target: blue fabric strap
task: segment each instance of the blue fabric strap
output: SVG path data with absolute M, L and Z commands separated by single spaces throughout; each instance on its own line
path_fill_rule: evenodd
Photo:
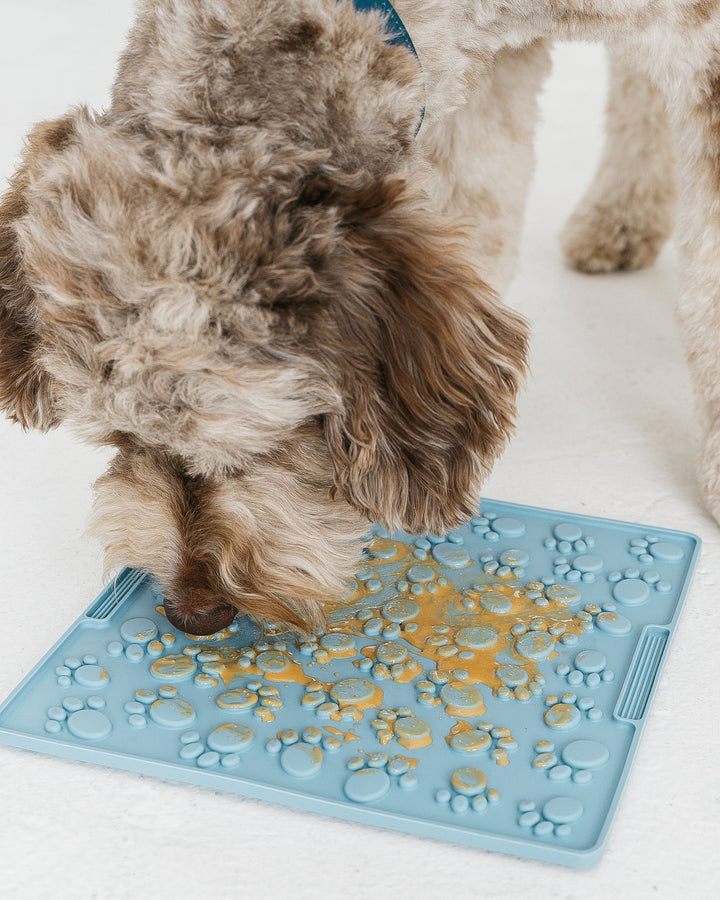
M 405 46 L 417 57 L 417 53 L 409 34 L 399 15 L 392 5 L 388 0 L 353 0 L 355 6 L 359 11 L 364 12 L 378 10 L 384 14 L 386 18 L 388 34 L 388 42 L 394 44 L 400 44 Z
M 386 42 L 397 45 L 402 45 L 412 52 L 419 61 L 419 57 L 405 25 L 397 12 L 388 0 L 353 0 L 356 9 L 361 12 L 367 12 L 377 10 L 381 11 L 385 16 L 388 35 Z M 425 105 L 423 105 L 415 133 L 416 137 L 422 124 L 425 112 Z

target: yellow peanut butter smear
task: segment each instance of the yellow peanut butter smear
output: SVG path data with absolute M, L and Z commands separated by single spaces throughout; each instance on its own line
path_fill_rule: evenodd
M 481 572 L 460 545 L 453 560 L 446 551 L 442 564 L 430 555 L 419 563 L 412 545 L 386 538 L 374 538 L 369 547 L 370 560 L 358 575 L 356 591 L 347 600 L 329 607 L 330 631 L 367 637 L 376 636 L 379 642 L 362 647 L 363 656 L 388 667 L 386 676 L 398 681 L 412 681 L 421 670 L 420 658 L 432 661 L 443 685 L 436 700 L 445 703 L 451 716 L 476 716 L 485 712 L 481 694 L 469 687 L 480 684 L 522 701 L 537 693 L 538 662 L 558 655 L 555 646 L 567 634 L 580 635 L 584 630 L 586 619 L 569 608 L 580 598 L 575 587 L 522 581 L 511 572 L 503 576 Z M 427 684 L 427 704 L 432 706 L 432 684 Z M 448 561 L 453 564 L 452 581 L 446 577 Z M 395 638 L 388 641 L 388 625 Z M 389 585 L 395 595 L 388 599 Z M 459 706 L 452 701 L 463 699 Z
M 456 722 L 445 739 L 451 747 L 468 754 L 487 749 L 498 766 L 508 764 L 507 752 L 517 746 L 509 730 L 480 720 L 486 710 L 482 687 L 507 700 L 526 701 L 543 691 L 539 662 L 557 656 L 556 645 L 577 639 L 596 610 L 573 611 L 580 595 L 574 586 L 522 581 L 520 565 L 482 569 L 463 547 L 448 540 L 427 547 L 431 552 L 418 552 L 418 545 L 375 536 L 368 545 L 366 563 L 358 573 L 352 595 L 327 607 L 329 625 L 325 633 L 288 641 L 281 626 L 268 626 L 263 639 L 248 647 L 218 646 L 218 635 L 204 639 L 187 635 L 197 643 L 153 662 L 154 676 L 174 680 L 213 676 L 222 689 L 215 702 L 225 710 L 252 709 L 252 715 L 269 722 L 283 702 L 276 689 L 253 679 L 302 686 L 301 706 L 322 719 L 345 725 L 349 732 L 317 723 L 339 741 L 357 739 L 351 728 L 367 715 L 380 746 L 394 740 L 406 749 L 417 750 L 432 743 L 431 728 L 409 707 L 390 709 L 384 702 L 383 681 L 413 684 L 419 705 L 440 708 Z M 335 660 L 348 659 L 358 670 L 357 677 L 333 678 L 327 667 Z M 558 706 L 545 715 L 561 719 L 565 711 Z M 511 560 L 512 549 L 502 555 Z

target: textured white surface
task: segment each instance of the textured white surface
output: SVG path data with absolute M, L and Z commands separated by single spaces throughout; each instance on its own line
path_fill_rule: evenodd
M 698 443 L 689 383 L 674 323 L 673 306 L 679 280 L 675 253 L 669 248 L 652 271 L 591 279 L 565 270 L 555 236 L 589 180 L 600 145 L 605 66 L 599 47 L 567 46 L 558 50 L 555 74 L 545 94 L 537 176 L 529 206 L 520 267 L 508 301 L 529 316 L 533 325 L 532 378 L 523 397 L 516 439 L 486 487 L 488 497 L 693 531 L 705 541 L 700 564 L 603 860 L 594 869 L 577 871 L 375 829 L 198 788 L 0 747 L 0 896 L 20 900 L 191 896 L 286 897 L 555 898 L 707 898 L 720 896 L 717 844 L 720 784 L 718 759 L 717 590 L 720 577 L 720 532 L 703 508 L 692 472 Z M 85 448 L 62 430 L 46 436 L 27 434 L 3 421 L 0 425 L 0 594 L 2 598 L 0 697 L 4 697 L 99 591 L 101 566 L 98 549 L 83 537 L 93 481 L 102 470 L 108 454 Z M 101 3 L 85 0 L 0 0 L 0 177 L 12 171 L 22 136 L 32 122 L 54 115 L 78 101 L 103 106 L 132 9 L 129 0 Z

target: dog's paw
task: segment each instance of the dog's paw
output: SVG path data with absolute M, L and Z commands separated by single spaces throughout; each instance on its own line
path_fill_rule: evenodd
M 605 273 L 621 270 L 632 270 L 647 267 L 653 264 L 668 236 L 669 226 L 662 221 L 658 224 L 636 214 L 630 209 L 617 204 L 608 204 L 593 201 L 581 203 L 569 219 L 561 235 L 561 246 L 568 265 L 580 271 L 592 274 Z

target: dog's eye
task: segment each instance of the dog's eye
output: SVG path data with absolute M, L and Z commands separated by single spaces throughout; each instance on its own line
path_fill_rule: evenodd
M 103 369 L 102 376 L 105 381 L 109 380 L 111 376 L 114 369 L 115 361 L 111 360 L 106 363 Z

